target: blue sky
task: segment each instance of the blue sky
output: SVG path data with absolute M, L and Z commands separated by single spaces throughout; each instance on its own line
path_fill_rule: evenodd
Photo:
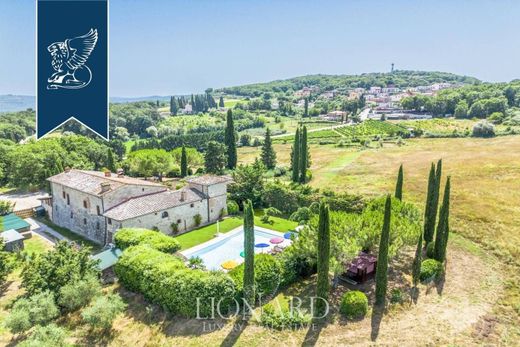
M 463 1 L 366 1 L 227 1 L 110 0 L 110 96 L 130 96 L 163 95 L 200 92 L 206 88 L 236 85 L 317 73 L 346 74 L 389 70 L 392 61 L 398 69 L 433 70 L 470 75 L 488 81 L 507 81 L 520 77 L 520 47 L 518 35 L 520 12 L 520 1 Z M 0 0 L 0 94 L 34 94 L 34 24 L 35 8 L 33 0 Z

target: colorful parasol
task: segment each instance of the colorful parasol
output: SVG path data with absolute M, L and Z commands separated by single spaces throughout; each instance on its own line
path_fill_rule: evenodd
M 284 234 L 284 238 L 290 240 L 294 234 L 295 238 L 297 234 L 293 232 L 287 232 Z
M 259 243 L 255 244 L 255 247 L 260 248 L 265 248 L 270 246 L 269 244 L 265 243 Z
M 275 244 L 279 244 L 283 242 L 284 242 L 284 238 L 280 237 L 275 237 L 270 239 L 270 243 Z
M 227 260 L 221 264 L 221 267 L 226 270 L 230 270 L 236 267 L 239 264 L 234 260 Z

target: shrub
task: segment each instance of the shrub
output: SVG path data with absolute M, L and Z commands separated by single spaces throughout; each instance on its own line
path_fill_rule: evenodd
M 428 244 L 426 248 L 426 256 L 429 258 L 434 258 L 434 254 L 435 244 L 433 241 L 429 243 Z
M 65 330 L 56 325 L 52 323 L 45 326 L 37 326 L 33 333 L 24 341 L 18 344 L 19 347 L 40 347 L 44 346 L 53 347 L 57 347 L 68 346 L 65 342 L 66 334 Z
M 142 245 L 126 249 L 116 265 L 115 270 L 120 281 L 127 289 L 141 293 L 149 300 L 176 314 L 187 317 L 197 317 L 197 298 L 200 298 L 200 313 L 201 317 L 210 315 L 213 308 L 212 297 L 215 303 L 221 302 L 222 313 L 230 306 L 235 295 L 235 285 L 227 274 L 220 272 L 208 272 L 200 270 L 194 270 L 187 268 L 182 260 L 176 257 Z
M 360 318 L 365 316 L 368 310 L 368 301 L 367 297 L 363 292 L 357 291 L 350 291 L 343 294 L 340 305 L 340 312 L 346 317 L 351 319 Z
M 427 259 L 423 261 L 421 265 L 420 280 L 424 282 L 425 281 L 429 281 L 437 279 L 442 274 L 443 270 L 443 268 L 442 263 L 434 259 Z
M 229 215 L 237 215 L 239 212 L 239 207 L 236 201 L 232 200 L 228 200 L 227 205 L 227 211 Z
M 282 267 L 277 258 L 269 254 L 256 254 L 254 261 L 254 270 L 255 284 L 255 293 L 261 295 L 262 298 L 269 297 L 277 292 L 281 282 Z M 238 298 L 243 296 L 243 282 L 244 264 L 242 263 L 229 272 L 229 273 L 235 284 Z
M 123 250 L 131 246 L 146 244 L 153 248 L 165 253 L 174 253 L 180 249 L 181 247 L 178 241 L 171 237 L 156 231 L 146 229 L 134 228 L 122 228 L 115 235 L 115 242 L 117 247 Z
M 308 315 L 304 314 L 298 310 L 291 311 L 288 306 L 287 301 L 285 301 L 279 305 L 280 306 L 269 303 L 262 308 L 262 313 L 260 317 L 260 323 L 264 326 L 270 328 L 279 330 L 301 328 L 310 324 L 312 318 Z
M 0 216 L 2 216 L 10 213 L 13 211 L 15 204 L 7 200 L 0 200 Z
M 473 126 L 472 135 L 472 136 L 477 137 L 494 137 L 495 135 L 495 128 L 493 124 L 485 120 L 482 120 L 477 123 Z
M 58 302 L 59 305 L 69 311 L 74 311 L 90 303 L 93 298 L 101 294 L 101 285 L 98 279 L 92 276 L 86 278 L 66 285 L 60 289 L 60 296 Z
M 5 326 L 13 333 L 17 333 L 25 331 L 29 329 L 34 325 L 43 325 L 49 322 L 59 316 L 59 311 L 55 303 L 53 294 L 49 291 L 45 291 L 34 295 L 27 299 L 23 298 L 19 300 L 14 304 L 10 314 L 5 321 Z
M 177 234 L 179 232 L 179 228 L 178 223 L 174 222 L 172 223 L 171 223 L 170 227 L 172 231 L 172 234 Z
M 402 291 L 398 288 L 395 288 L 391 290 L 390 302 L 395 304 L 399 303 L 399 304 L 403 302 L 404 300 L 404 295 Z
M 100 328 L 106 330 L 111 328 L 113 320 L 125 309 L 126 305 L 122 300 L 120 296 L 116 294 L 109 294 L 111 295 L 99 296 L 90 305 L 82 311 L 81 315 L 84 321 L 92 328 Z
M 195 226 L 199 226 L 201 224 L 202 220 L 202 216 L 200 214 L 196 214 L 193 218 L 194 220 Z
M 306 207 L 300 207 L 299 209 L 290 216 L 290 219 L 299 223 L 303 223 L 309 221 L 312 215 L 310 208 Z

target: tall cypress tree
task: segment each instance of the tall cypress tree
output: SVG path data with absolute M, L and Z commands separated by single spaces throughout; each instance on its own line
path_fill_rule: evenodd
M 223 96 L 220 96 L 219 103 L 219 107 L 223 108 L 224 106 L 225 105 Z
M 377 266 L 376 273 L 376 287 L 375 291 L 376 303 L 378 305 L 384 304 L 387 291 L 387 287 L 388 257 L 389 241 L 390 233 L 391 211 L 391 198 L 389 194 L 386 199 L 385 207 L 384 218 L 381 236 L 380 240 Z
M 307 136 L 307 130 L 306 126 L 303 126 L 300 141 L 300 162 L 299 166 L 300 172 L 300 180 L 299 178 L 300 183 L 305 183 L 306 181 L 306 173 L 308 165 L 308 157 Z
M 425 205 L 424 226 L 424 239 L 427 245 L 433 241 L 434 232 L 435 224 L 435 219 L 431 220 L 432 214 L 431 210 L 434 208 L 433 204 L 434 194 L 435 196 L 436 183 L 435 170 L 435 166 L 432 162 L 430 170 L 428 184 L 426 201 Z
M 271 135 L 270 130 L 269 128 L 266 129 L 265 138 L 262 146 L 261 153 L 261 159 L 263 163 L 268 170 L 271 170 L 275 168 L 276 164 L 276 154 L 272 145 Z
M 396 187 L 395 196 L 397 199 L 402 200 L 403 186 L 404 175 L 403 172 L 403 165 L 401 164 L 399 169 Z
M 114 158 L 113 153 L 111 148 L 108 149 L 107 158 L 107 167 L 111 172 L 115 172 L 116 171 L 116 167 Z
M 437 216 L 439 212 L 439 207 L 440 191 L 442 175 L 442 160 L 439 160 L 436 167 L 435 180 L 435 189 L 433 199 L 433 203 L 432 201 L 433 206 L 431 210 L 431 214 L 430 221 L 432 224 L 431 228 L 433 229 L 435 228 L 435 224 L 437 220 Z
M 422 233 L 420 233 L 414 258 L 412 268 L 412 274 L 413 284 L 415 288 L 419 282 L 421 265 L 422 259 L 422 249 L 423 237 Z
M 309 99 L 307 98 L 305 98 L 304 103 L 304 112 L 303 117 L 308 117 L 308 113 Z
M 181 177 L 186 177 L 188 174 L 188 166 L 186 149 L 184 145 L 182 146 L 181 155 L 180 169 L 181 171 Z
M 329 272 L 330 250 L 330 230 L 329 209 L 328 205 L 321 203 L 319 209 L 318 237 L 317 262 L 317 292 L 315 296 L 328 300 L 329 290 Z M 326 305 L 322 300 L 318 300 L 316 304 L 317 313 L 322 316 L 325 312 Z
M 300 131 L 301 130 L 297 129 L 295 135 L 292 153 L 292 181 L 296 183 L 297 182 L 299 181 L 300 169 L 299 171 L 300 159 Z
M 230 108 L 227 112 L 226 123 L 225 135 L 224 142 L 227 148 L 227 159 L 228 157 L 227 165 L 228 169 L 234 169 L 237 164 L 237 154 L 236 143 L 234 123 L 233 118 L 232 111 Z
M 243 286 L 244 298 L 252 308 L 255 302 L 254 273 L 254 216 L 252 202 L 248 199 L 244 204 L 244 265 Z
M 434 258 L 443 263 L 446 257 L 446 252 L 449 233 L 449 225 L 450 191 L 450 177 L 448 177 L 446 182 L 442 205 L 441 207 L 437 229 L 436 233 L 434 253 Z

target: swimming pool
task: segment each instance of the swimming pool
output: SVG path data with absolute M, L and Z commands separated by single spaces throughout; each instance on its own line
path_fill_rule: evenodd
M 189 259 L 193 257 L 200 257 L 203 261 L 207 269 L 212 270 L 217 270 L 222 269 L 221 264 L 226 261 L 230 260 L 234 260 L 240 263 L 244 261 L 240 254 L 244 249 L 244 238 L 243 227 L 241 226 L 231 231 L 221 235 L 211 240 L 181 252 L 186 257 Z M 269 244 L 269 247 L 263 248 L 259 248 L 255 247 L 255 253 L 269 252 L 274 246 L 268 240 L 277 237 L 283 238 L 283 233 L 255 226 L 255 244 L 264 243 Z M 283 247 L 289 245 L 292 241 L 284 239 L 280 246 Z

